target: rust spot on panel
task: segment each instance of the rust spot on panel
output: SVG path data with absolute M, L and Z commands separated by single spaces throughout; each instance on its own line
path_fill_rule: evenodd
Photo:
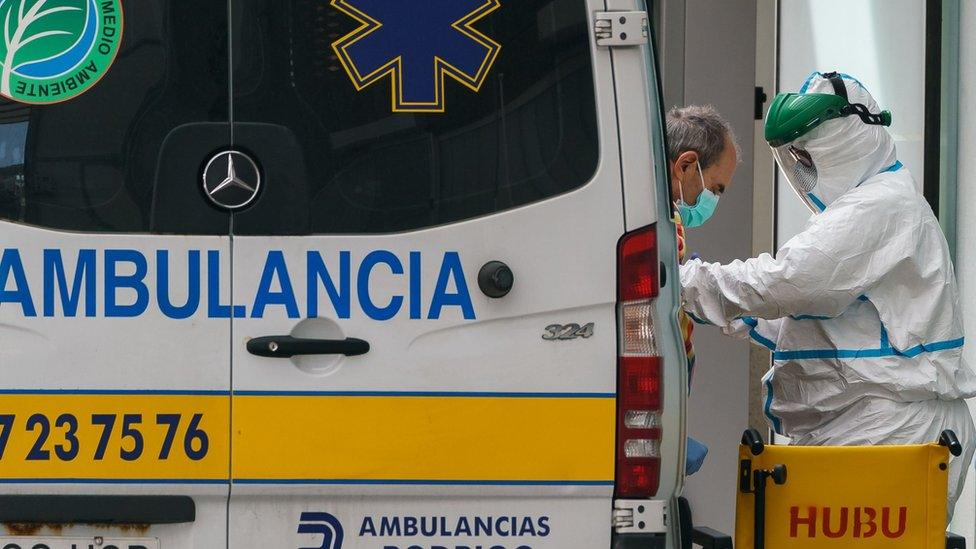
M 33 535 L 39 533 L 43 526 L 43 524 L 29 523 L 4 523 L 4 526 L 7 532 L 16 535 Z
M 3 524 L 8 534 L 24 536 L 41 534 L 46 529 L 53 535 L 60 535 L 64 528 L 74 526 L 74 524 L 52 523 L 12 523 L 8 522 Z M 108 533 L 116 532 L 138 534 L 147 534 L 151 525 L 141 523 L 131 524 L 97 523 L 88 525 L 100 531 L 108 531 Z M 96 535 L 104 535 L 100 532 Z
M 4 523 L 4 526 L 8 533 L 16 535 L 35 535 L 39 533 L 45 528 L 49 529 L 54 534 L 60 534 L 66 525 L 58 523 L 57 524 L 33 523 Z
M 90 524 L 91 527 L 100 530 L 113 530 L 125 533 L 129 533 L 144 534 L 149 532 L 150 525 L 141 523 L 129 524 L 105 523 L 96 523 L 94 524 Z

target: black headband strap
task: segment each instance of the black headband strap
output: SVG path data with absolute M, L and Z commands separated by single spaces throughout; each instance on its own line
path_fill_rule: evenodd
M 828 80 L 832 85 L 835 95 L 842 97 L 848 104 L 839 111 L 843 117 L 854 115 L 858 116 L 865 124 L 887 126 L 891 125 L 891 115 L 886 111 L 877 114 L 871 113 L 869 109 L 864 105 L 859 103 L 850 103 L 846 86 L 842 77 L 836 72 L 822 73 L 822 77 Z
M 890 126 L 890 114 L 886 115 L 887 111 L 877 114 L 871 113 L 865 105 L 861 104 L 852 104 L 850 103 L 841 109 L 842 116 L 856 115 L 866 124 L 873 125 Z
M 832 72 L 828 73 L 824 73 L 822 76 L 829 80 L 834 90 L 835 95 L 842 97 L 845 101 L 849 101 L 846 86 L 841 76 L 836 72 Z

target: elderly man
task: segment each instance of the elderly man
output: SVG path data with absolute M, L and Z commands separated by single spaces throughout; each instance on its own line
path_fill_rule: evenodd
M 685 251 L 684 227 L 698 227 L 707 221 L 716 208 L 719 198 L 730 185 L 737 165 L 738 147 L 730 126 L 712 106 L 689 106 L 672 108 L 667 115 L 668 150 L 672 197 L 677 198 L 675 222 L 677 227 L 679 261 L 684 261 Z M 699 470 L 707 454 L 707 447 L 689 436 L 686 457 L 686 474 L 693 474 Z M 696 361 L 692 340 L 693 323 L 683 311 L 679 321 L 686 351 L 690 378 Z
M 693 228 L 703 225 L 713 213 L 720 197 L 730 185 L 737 166 L 739 149 L 729 123 L 712 106 L 688 106 L 672 108 L 667 115 L 668 152 L 671 177 L 672 197 L 677 198 L 677 209 L 684 227 Z

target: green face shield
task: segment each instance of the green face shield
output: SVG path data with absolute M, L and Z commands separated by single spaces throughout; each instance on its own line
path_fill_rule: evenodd
M 864 123 L 874 125 L 890 126 L 892 118 L 889 111 L 884 111 L 879 114 L 871 114 L 863 104 L 850 104 L 845 96 L 820 93 L 797 94 L 793 93 L 781 93 L 775 97 L 770 107 L 765 126 L 765 138 L 771 147 L 777 147 L 794 141 L 828 120 L 854 115 L 859 116 Z
M 849 102 L 847 90 L 842 78 L 836 73 L 827 73 L 822 76 L 829 80 L 836 94 L 822 93 L 781 93 L 774 98 L 766 118 L 764 137 L 772 149 L 776 162 L 800 199 L 814 212 L 822 211 L 825 206 L 816 196 L 814 192 L 818 182 L 818 172 L 815 160 L 797 140 L 825 122 L 834 119 L 857 115 L 864 124 L 890 126 L 892 119 L 889 110 L 874 114 L 863 104 Z

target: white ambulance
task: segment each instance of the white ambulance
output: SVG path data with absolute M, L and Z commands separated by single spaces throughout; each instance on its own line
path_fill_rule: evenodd
M 0 549 L 565 549 L 678 547 L 674 499 L 683 482 L 686 369 L 677 323 L 676 247 L 666 172 L 660 95 L 646 5 L 633 0 L 3 0 L 0 88 L 0 343 Z

